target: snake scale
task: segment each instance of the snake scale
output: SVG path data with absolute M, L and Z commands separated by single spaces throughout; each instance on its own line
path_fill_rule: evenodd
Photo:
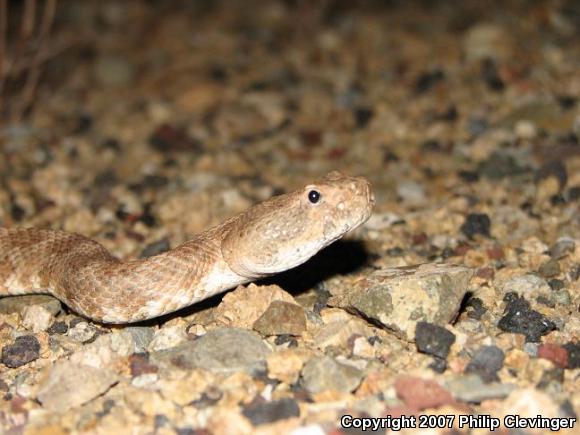
M 375 201 L 370 184 L 364 177 L 351 177 L 334 170 L 321 179 L 298 190 L 268 199 L 231 218 L 173 249 L 152 257 L 122 261 L 113 256 L 98 242 L 77 234 L 62 231 L 39 229 L 0 229 L 0 296 L 34 293 L 49 293 L 80 314 L 99 322 L 120 324 L 135 322 L 157 317 L 196 303 L 216 294 L 245 283 L 293 268 L 303 263 L 323 248 L 366 221 L 370 216 Z

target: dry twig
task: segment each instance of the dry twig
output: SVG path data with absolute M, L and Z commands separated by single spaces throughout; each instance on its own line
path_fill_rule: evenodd
M 11 29 L 9 27 L 9 0 L 0 0 L 0 112 L 3 120 L 8 120 L 13 123 L 19 122 L 32 107 L 41 74 L 41 68 L 43 63 L 54 55 L 54 50 L 50 49 L 49 38 L 54 21 L 57 4 L 57 0 L 44 0 L 41 13 L 38 0 L 25 0 L 23 4 L 19 30 L 12 44 L 10 40 Z M 23 86 L 11 95 L 7 95 L 10 91 L 7 86 L 8 81 L 23 82 Z M 9 98 L 12 104 L 6 103 Z

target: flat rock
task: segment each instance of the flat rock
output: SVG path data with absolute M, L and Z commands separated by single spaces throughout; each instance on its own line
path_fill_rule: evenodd
M 9 296 L 0 298 L 0 314 L 22 313 L 25 308 L 32 306 L 41 306 L 55 317 L 61 311 L 62 307 L 60 301 L 52 296 L 44 295 L 22 295 L 20 296 Z
M 254 323 L 268 308 L 273 301 L 283 301 L 296 304 L 296 302 L 292 296 L 276 285 L 258 286 L 252 283 L 247 286 L 240 286 L 233 291 L 226 294 L 219 305 L 214 312 L 214 319 L 216 323 L 226 326 L 233 326 L 242 328 L 251 329 Z
M 151 353 L 151 360 L 166 363 L 185 369 L 199 368 L 215 372 L 232 373 L 238 371 L 244 371 L 250 373 L 254 373 L 265 370 L 265 361 L 267 356 L 271 351 L 256 332 L 234 328 L 219 328 L 209 332 L 197 340 L 185 342 L 173 348 Z
M 430 408 L 436 408 L 453 402 L 452 395 L 444 388 L 435 381 L 411 376 L 401 376 L 395 381 L 394 386 L 398 397 L 402 399 L 406 405 L 419 410 Z
M 6 367 L 15 368 L 24 365 L 39 358 L 40 354 L 40 344 L 35 336 L 31 335 L 24 335 L 16 338 L 13 344 L 7 345 L 2 348 L 1 361 Z
M 492 399 L 502 399 L 506 397 L 518 387 L 513 384 L 491 383 L 485 384 L 483 380 L 477 375 L 473 374 L 469 374 L 450 379 L 445 382 L 445 387 L 453 396 L 457 400 L 470 403 L 480 403 L 485 400 Z
M 324 391 L 336 391 L 346 393 L 353 391 L 359 385 L 363 375 L 363 372 L 354 367 L 339 363 L 333 358 L 326 356 L 312 357 L 305 365 L 301 373 L 302 379 L 302 385 L 311 393 L 318 393 Z
M 58 363 L 52 367 L 47 378 L 40 388 L 37 398 L 45 409 L 55 412 L 63 412 L 86 403 L 102 394 L 118 381 L 117 375 L 108 370 L 103 370 L 92 367 L 74 364 L 70 362 L 66 361 Z
M 287 334 L 288 335 L 299 336 L 306 330 L 306 318 L 304 308 L 296 304 L 284 301 L 274 300 L 270 304 L 266 311 L 253 323 L 253 329 L 266 336 Z
M 255 426 L 265 424 L 272 423 L 276 421 L 293 417 L 298 417 L 300 414 L 300 410 L 296 400 L 289 398 L 283 398 L 269 402 L 257 403 L 252 403 L 248 405 L 242 410 L 242 414 L 252 422 Z
M 365 278 L 355 283 L 353 287 L 343 293 L 335 295 L 329 299 L 329 305 L 343 308 L 359 313 L 364 317 L 380 324 L 408 341 L 414 341 L 417 322 L 423 321 L 444 326 L 456 317 L 463 298 L 468 289 L 469 281 L 473 274 L 472 268 L 445 264 L 423 264 L 423 265 L 400 268 L 390 268 L 377 270 Z

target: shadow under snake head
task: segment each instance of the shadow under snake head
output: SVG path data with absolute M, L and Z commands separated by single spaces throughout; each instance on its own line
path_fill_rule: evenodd
M 284 271 L 302 264 L 323 248 L 366 221 L 370 216 L 374 203 L 374 198 L 370 184 L 365 178 L 347 176 L 337 171 L 332 171 L 320 180 L 301 189 L 293 192 L 274 197 L 249 209 L 230 222 L 221 245 L 222 254 L 225 261 L 234 272 L 247 278 L 254 279 Z

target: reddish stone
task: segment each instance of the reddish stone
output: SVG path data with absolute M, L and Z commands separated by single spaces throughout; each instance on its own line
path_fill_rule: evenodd
M 150 143 L 156 150 L 164 152 L 169 151 L 201 151 L 201 144 L 195 139 L 190 137 L 185 129 L 166 124 L 162 124 L 154 131 L 149 140 Z
M 505 257 L 503 249 L 500 247 L 495 247 L 487 249 L 486 253 L 489 259 L 494 260 L 500 260 L 504 258 Z
M 129 362 L 131 373 L 133 377 L 139 376 L 143 374 L 150 373 L 157 373 L 158 367 L 149 363 L 149 355 L 146 353 L 137 353 L 139 354 L 134 354 L 129 357 Z
M 407 376 L 402 376 L 396 380 L 394 386 L 398 397 L 402 399 L 407 406 L 421 410 L 428 408 L 437 408 L 447 404 L 452 404 L 454 401 L 450 393 L 442 387 L 436 381 L 422 379 L 417 377 Z
M 494 269 L 490 267 L 482 267 L 477 270 L 476 275 L 478 277 L 484 279 L 488 281 L 493 280 L 495 273 Z
M 12 412 L 16 414 L 26 413 L 27 411 L 24 407 L 25 402 L 26 404 L 26 399 L 23 397 L 17 395 L 12 399 L 10 403 L 11 407 L 11 412 Z
M 145 241 L 145 237 L 141 234 L 131 230 L 126 230 L 126 234 L 128 238 L 135 240 L 141 243 Z M 134 222 L 138 220 L 138 218 L 134 220 L 127 220 L 124 222 Z M 129 216 L 133 216 L 135 215 L 131 215 Z
M 334 160 L 342 158 L 346 153 L 346 149 L 344 148 L 335 148 L 333 149 L 332 149 L 328 152 L 327 157 L 330 159 L 334 159 Z
M 428 236 L 424 233 L 420 233 L 412 236 L 412 244 L 415 245 L 420 245 L 425 244 L 428 240 Z
M 303 143 L 307 146 L 312 147 L 319 146 L 322 141 L 322 130 L 303 130 L 300 134 Z
M 465 255 L 468 251 L 472 249 L 470 245 L 466 244 L 460 244 L 455 248 L 454 253 L 455 256 L 460 256 Z
M 549 360 L 559 367 L 564 368 L 568 367 L 568 354 L 567 350 L 563 347 L 556 344 L 546 343 L 539 346 L 537 356 L 541 358 Z

